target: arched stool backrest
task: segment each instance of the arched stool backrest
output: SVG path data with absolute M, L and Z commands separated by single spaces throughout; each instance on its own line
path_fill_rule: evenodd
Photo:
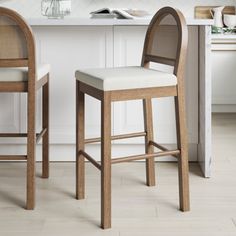
M 29 210 L 33 210 L 35 206 L 35 166 L 36 144 L 42 137 L 42 148 L 43 178 L 48 178 L 49 174 L 49 72 L 50 70 L 48 65 L 40 65 L 40 73 L 36 74 L 35 40 L 31 28 L 21 16 L 16 12 L 10 9 L 0 7 L 0 93 L 27 93 L 27 125 L 25 134 L 21 132 L 13 133 L 0 133 L 0 137 L 3 138 L 17 137 L 18 138 L 23 137 L 27 139 L 26 148 L 27 150 L 25 155 L 0 155 L 0 160 L 26 160 L 27 164 L 27 201 L 26 208 Z M 36 134 L 36 91 L 42 88 L 42 131 Z
M 150 62 L 158 63 L 167 65 L 174 66 L 174 73 L 177 77 L 179 83 L 183 76 L 183 69 L 185 64 L 187 48 L 188 40 L 188 33 L 186 24 L 185 19 L 183 15 L 180 11 L 170 7 L 164 7 L 155 14 L 148 28 L 146 35 L 143 52 L 142 63 L 141 63 L 143 67 L 148 67 Z
M 0 68 L 3 67 L 28 67 L 28 71 L 29 83 L 35 84 L 36 65 L 35 52 L 35 42 L 33 34 L 31 28 L 23 18 L 16 12 L 8 8 L 0 7 Z M 30 85 L 27 86 L 31 87 Z

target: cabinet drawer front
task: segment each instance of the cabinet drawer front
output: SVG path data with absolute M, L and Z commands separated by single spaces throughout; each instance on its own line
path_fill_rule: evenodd
M 228 47 L 223 48 L 212 51 L 212 103 L 216 105 L 225 104 L 225 105 L 236 104 L 236 95 L 235 91 L 236 85 L 235 73 L 236 59 L 236 45 L 229 45 L 231 46 L 235 46 L 233 50 Z
M 214 51 L 236 51 L 236 40 L 235 42 L 227 43 L 213 43 L 211 48 L 213 52 Z

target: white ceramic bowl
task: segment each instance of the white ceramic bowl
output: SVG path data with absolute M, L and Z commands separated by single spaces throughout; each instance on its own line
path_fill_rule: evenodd
M 226 14 L 224 16 L 224 22 L 227 27 L 231 29 L 235 28 L 236 24 L 236 15 L 232 15 Z

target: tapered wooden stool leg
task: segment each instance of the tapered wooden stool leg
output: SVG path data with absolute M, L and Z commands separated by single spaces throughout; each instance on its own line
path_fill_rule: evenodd
M 48 178 L 49 176 L 49 75 L 47 75 L 48 79 L 48 82 L 44 85 L 42 89 L 43 97 L 43 129 L 46 129 L 46 131 L 42 139 L 42 153 L 43 157 L 42 168 L 42 177 L 44 178 Z
M 27 118 L 28 116 L 27 125 L 27 209 L 30 210 L 34 209 L 35 205 L 35 151 L 36 143 L 35 122 L 35 92 L 28 92 L 28 101 Z
M 144 99 L 143 102 L 144 122 L 144 127 L 147 134 L 145 138 L 145 153 L 148 154 L 154 153 L 154 147 L 151 145 L 148 144 L 150 143 L 148 142 L 153 141 L 153 128 L 152 109 L 152 104 L 151 99 Z M 148 186 L 155 186 L 155 162 L 154 158 L 150 158 L 152 159 L 146 159 L 146 182 Z
M 84 149 L 85 128 L 84 127 L 85 123 L 84 118 L 84 93 L 80 91 L 80 85 L 79 81 L 76 81 L 76 198 L 79 199 L 84 199 L 85 197 L 85 160 L 83 155 L 81 155 L 79 151 Z
M 108 92 L 104 92 L 104 96 L 102 101 L 101 102 L 101 227 L 104 229 L 111 228 L 111 104 L 110 93 Z
M 178 161 L 179 184 L 179 192 L 180 210 L 185 211 L 189 211 L 190 209 L 189 188 L 189 173 L 188 152 L 188 146 L 187 135 L 186 120 L 185 107 L 184 100 L 181 96 L 183 95 L 179 94 L 179 97 L 175 97 L 176 118 L 177 136 L 177 141 L 178 149 L 180 149 L 180 155 Z

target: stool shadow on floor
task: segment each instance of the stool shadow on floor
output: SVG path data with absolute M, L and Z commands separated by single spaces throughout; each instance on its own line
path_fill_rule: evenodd
M 25 205 L 25 200 L 24 202 L 23 197 L 21 200 L 19 196 L 19 198 L 14 196 L 11 191 L 10 193 L 9 191 L 9 193 L 6 191 L 4 191 L 0 189 L 0 194 L 2 201 L 3 199 L 5 203 L 10 203 L 16 205 L 14 206 L 18 206 L 22 208 L 23 208 L 27 207 Z

